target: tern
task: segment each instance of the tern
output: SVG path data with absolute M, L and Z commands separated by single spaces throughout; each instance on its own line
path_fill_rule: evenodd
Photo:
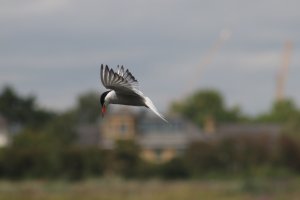
M 102 63 L 100 73 L 101 81 L 104 87 L 109 90 L 102 93 L 100 98 L 100 102 L 102 106 L 102 117 L 106 113 L 106 109 L 109 104 L 117 104 L 133 106 L 143 106 L 150 109 L 152 111 L 163 120 L 167 123 L 167 121 L 163 115 L 159 113 L 157 109 L 149 97 L 145 96 L 139 89 L 139 83 L 127 68 L 126 71 L 122 65 L 120 68 L 118 64 L 116 71 L 109 68 L 106 64 L 105 69 Z

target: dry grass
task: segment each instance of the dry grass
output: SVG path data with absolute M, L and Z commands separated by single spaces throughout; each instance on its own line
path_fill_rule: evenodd
M 284 199 L 299 199 L 300 193 L 300 180 L 272 181 L 268 180 L 258 181 L 229 180 L 207 181 L 177 181 L 169 182 L 156 180 L 148 181 L 126 181 L 118 179 L 103 179 L 99 180 L 91 180 L 82 182 L 70 183 L 62 181 L 24 181 L 18 182 L 0 181 L 0 200 L 15 200 L 20 199 L 24 200 L 28 199 L 33 200 L 79 200 L 83 199 L 94 200 L 167 200 L 181 200 L 185 199 L 192 200 L 207 199 L 205 200 L 216 199 L 220 200 L 255 199 L 263 200 Z

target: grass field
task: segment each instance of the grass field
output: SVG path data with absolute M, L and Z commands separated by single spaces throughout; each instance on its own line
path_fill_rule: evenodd
M 19 182 L 3 181 L 0 182 L 0 200 L 15 200 L 20 199 L 24 200 L 28 199 L 39 200 L 81 200 L 85 199 L 90 200 L 167 200 L 182 200 L 186 199 L 191 200 L 197 200 L 202 199 L 206 200 L 215 199 L 226 199 L 230 200 L 241 199 L 254 199 L 263 200 L 283 199 L 293 200 L 300 199 L 300 179 L 274 180 L 253 180 L 249 181 L 241 180 L 211 180 L 189 181 L 162 181 L 158 180 L 144 181 L 127 181 L 114 178 L 112 179 L 97 179 L 79 182 L 51 181 L 17 181 Z

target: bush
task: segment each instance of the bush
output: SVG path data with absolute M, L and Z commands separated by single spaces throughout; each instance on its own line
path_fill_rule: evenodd
M 141 161 L 139 155 L 139 148 L 133 141 L 119 140 L 121 141 L 117 141 L 116 147 L 114 151 L 114 157 L 115 167 L 116 173 L 128 178 L 136 177 L 138 174 L 138 167 Z
M 276 169 L 280 170 L 280 168 L 293 166 L 293 168 L 300 170 L 300 149 L 298 143 L 287 138 L 291 138 L 285 135 L 286 139 L 281 139 L 279 143 L 275 141 L 267 135 L 261 134 L 254 136 L 238 136 L 203 142 L 200 141 L 192 143 L 188 148 L 185 155 L 185 161 L 190 172 L 195 176 L 200 176 L 214 172 L 241 174 L 247 173 L 251 173 L 253 169 L 264 168 L 267 166 L 271 166 Z M 278 165 L 278 163 L 282 163 L 284 165 Z
M 107 173 L 114 174 L 127 178 L 147 178 L 160 177 L 166 179 L 181 179 L 193 177 L 212 176 L 225 176 L 242 175 L 251 176 L 255 175 L 264 176 L 262 175 L 272 176 L 277 174 L 288 174 L 287 171 L 300 173 L 300 139 L 293 136 L 287 135 L 279 137 L 277 142 L 271 141 L 268 137 L 263 135 L 252 137 L 245 136 L 202 142 L 200 141 L 192 143 L 181 157 L 173 159 L 166 163 L 158 164 L 152 163 L 148 163 L 140 159 L 139 154 L 139 147 L 132 141 L 118 141 L 114 150 L 102 150 L 96 147 L 82 148 L 75 146 L 68 145 L 64 147 L 58 145 L 47 145 L 47 141 L 55 144 L 55 140 L 42 134 L 32 135 L 31 133 L 27 133 L 20 137 L 8 148 L 0 149 L 0 178 L 20 179 L 25 178 L 66 178 L 70 180 L 78 180 L 91 177 L 100 177 Z
M 161 166 L 161 176 L 166 179 L 184 179 L 189 177 L 189 173 L 188 169 L 185 164 L 183 160 L 184 159 L 179 158 L 175 158 L 170 161 L 166 163 Z
M 296 137 L 284 135 L 280 138 L 279 144 L 280 143 L 281 150 L 280 151 L 281 155 L 280 160 L 282 165 L 285 166 L 286 166 L 300 173 L 300 139 L 297 137 Z

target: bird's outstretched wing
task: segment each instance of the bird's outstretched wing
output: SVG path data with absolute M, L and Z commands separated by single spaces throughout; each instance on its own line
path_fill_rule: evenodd
M 106 64 L 105 69 L 102 63 L 100 73 L 101 81 L 105 88 L 115 90 L 116 92 L 125 93 L 133 95 L 142 95 L 138 88 L 138 82 L 128 69 L 125 70 L 123 66 L 119 67 L 119 64 L 115 73 L 114 69 L 110 69 Z

